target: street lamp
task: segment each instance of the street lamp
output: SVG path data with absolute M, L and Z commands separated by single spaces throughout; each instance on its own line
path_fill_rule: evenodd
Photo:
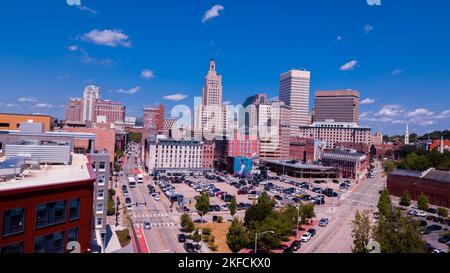
M 267 231 L 260 233 L 256 233 L 255 238 L 255 255 L 257 252 L 257 243 L 258 237 L 266 234 L 275 234 L 275 231 Z

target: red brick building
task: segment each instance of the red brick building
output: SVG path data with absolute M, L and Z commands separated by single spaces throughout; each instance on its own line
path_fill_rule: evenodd
M 314 139 L 295 138 L 291 138 L 289 150 L 289 159 L 299 161 L 301 161 L 305 163 L 312 164 L 314 161 Z
M 74 161 L 72 166 L 56 166 L 46 167 L 46 170 L 34 170 L 26 175 L 23 179 L 12 183 L 0 182 L 0 253 L 62 253 L 66 251 L 66 246 L 69 241 L 79 241 L 81 248 L 81 253 L 86 252 L 90 247 L 90 242 L 92 238 L 93 222 L 93 194 L 96 177 L 85 156 L 80 155 L 79 159 Z
M 203 148 L 203 168 L 208 169 L 208 168 L 211 169 L 214 167 L 214 161 L 215 147 L 215 143 L 213 142 L 204 141 Z
M 422 193 L 428 196 L 430 204 L 442 207 L 450 208 L 450 172 L 431 169 L 424 172 L 413 171 L 409 171 L 397 169 L 388 176 L 387 181 L 387 186 L 390 194 L 394 196 L 401 197 L 402 193 L 408 192 L 413 200 L 418 200 L 418 198 Z
M 96 135 L 95 148 L 96 151 L 101 151 L 105 150 L 109 152 L 110 156 L 110 162 L 114 162 L 116 143 L 116 133 L 114 129 L 104 128 L 84 128 L 82 127 L 78 128 L 66 127 L 62 130 L 69 132 L 78 133 L 92 133 Z M 89 143 L 88 140 L 84 140 L 80 139 L 75 141 L 74 146 L 75 150 L 80 150 L 87 151 Z
M 125 119 L 125 114 L 126 110 L 125 106 L 121 103 L 114 102 L 106 100 L 98 100 L 95 104 L 95 121 L 98 123 L 114 123 L 120 121 L 124 121 Z

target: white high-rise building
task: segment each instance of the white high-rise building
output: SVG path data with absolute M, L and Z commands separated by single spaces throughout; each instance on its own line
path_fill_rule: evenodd
M 217 73 L 215 61 L 212 59 L 209 66 L 209 70 L 205 78 L 205 84 L 202 91 L 202 101 L 200 105 L 196 103 L 194 113 L 194 135 L 196 139 L 202 139 L 213 140 L 216 138 L 224 137 L 226 133 L 230 121 L 227 116 L 227 107 L 222 104 L 222 76 Z
M 279 99 L 291 108 L 291 116 L 290 125 L 292 129 L 290 134 L 295 135 L 295 131 L 301 126 L 307 126 L 308 124 L 310 91 L 310 86 L 311 72 L 304 70 L 291 70 L 280 75 L 280 94 Z
M 409 132 L 409 124 L 407 124 L 405 136 L 405 141 L 404 141 L 406 145 L 409 145 L 410 144 L 409 137 L 410 137 Z
M 95 121 L 95 105 L 98 99 L 99 101 L 100 99 L 100 88 L 96 86 L 92 85 L 90 85 L 85 88 L 83 96 L 83 121 L 87 122 L 91 121 L 89 122 Z

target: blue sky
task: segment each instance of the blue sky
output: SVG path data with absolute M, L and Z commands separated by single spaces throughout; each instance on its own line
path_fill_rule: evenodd
M 305 68 L 312 71 L 311 109 L 315 91 L 348 88 L 359 90 L 365 103 L 361 108 L 361 125 L 367 125 L 388 134 L 403 133 L 408 121 L 412 131 L 419 133 L 450 128 L 450 2 L 446 0 L 424 1 L 381 1 L 381 6 L 369 6 L 365 0 L 332 1 L 328 0 L 303 1 L 299 0 L 255 1 L 201 0 L 145 1 L 140 0 L 114 1 L 81 0 L 81 7 L 69 6 L 65 0 L 25 0 L 3 2 L 0 14 L 0 28 L 2 39 L 0 46 L 0 112 L 47 113 L 62 118 L 67 97 L 81 97 L 85 84 L 92 83 L 101 86 L 103 97 L 126 103 L 130 115 L 141 115 L 143 106 L 164 103 L 168 108 L 177 104 L 193 105 L 193 96 L 201 96 L 201 89 L 210 58 L 215 57 L 219 71 L 223 76 L 224 100 L 236 104 L 242 103 L 246 97 L 259 92 L 268 93 L 270 97 L 278 97 L 278 79 L 280 74 L 292 68 Z

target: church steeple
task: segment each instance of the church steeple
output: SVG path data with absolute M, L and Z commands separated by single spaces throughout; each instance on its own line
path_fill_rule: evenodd
M 409 143 L 409 134 L 410 136 L 409 131 L 409 125 L 408 123 L 406 127 L 405 140 L 405 144 L 408 145 Z

